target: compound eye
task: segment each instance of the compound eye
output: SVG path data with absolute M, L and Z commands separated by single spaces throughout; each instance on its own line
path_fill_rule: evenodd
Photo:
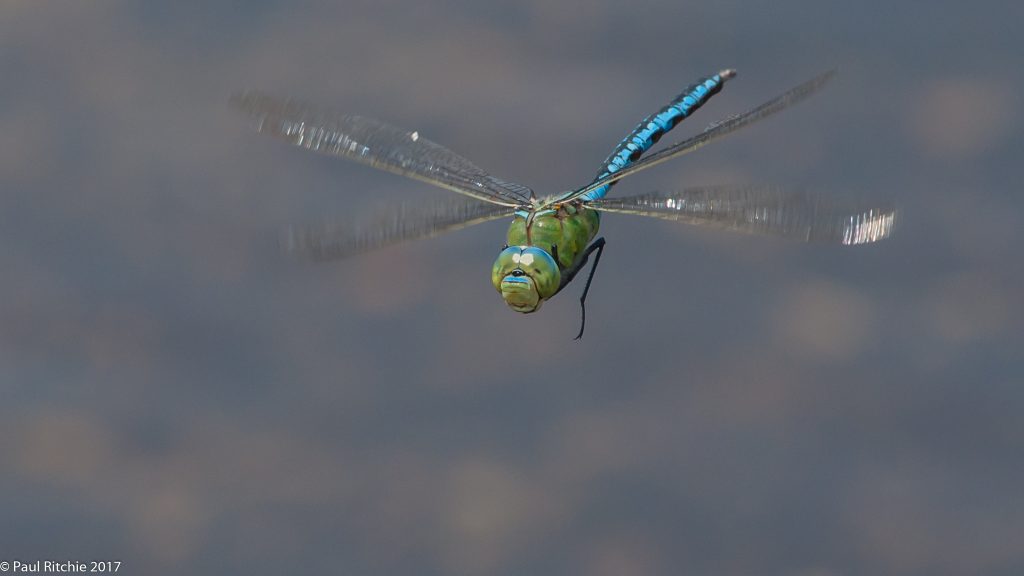
M 540 248 L 534 247 L 525 247 L 519 261 L 520 267 L 528 271 L 528 275 L 536 282 L 542 298 L 548 298 L 554 295 L 558 290 L 560 279 L 560 274 L 557 263 L 549 253 Z

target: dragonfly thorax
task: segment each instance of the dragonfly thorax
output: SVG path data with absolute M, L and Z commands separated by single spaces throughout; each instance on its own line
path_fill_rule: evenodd
M 544 301 L 552 296 L 558 291 L 561 278 L 560 270 L 553 256 L 541 248 L 530 246 L 510 246 L 501 251 L 492 269 L 492 283 L 502 296 L 508 306 L 517 312 L 528 313 L 538 310 Z

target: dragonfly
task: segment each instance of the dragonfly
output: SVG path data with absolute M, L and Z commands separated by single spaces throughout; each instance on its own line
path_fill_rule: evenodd
M 370 118 L 350 115 L 252 91 L 233 95 L 230 105 L 247 116 L 256 131 L 315 152 L 341 157 L 462 194 L 420 206 L 396 208 L 369 225 L 290 229 L 285 248 L 315 260 L 336 260 L 406 241 L 427 238 L 497 219 L 512 218 L 504 243 L 491 270 L 492 284 L 513 311 L 531 314 L 566 287 L 594 257 L 580 298 L 581 320 L 576 340 L 582 337 L 586 323 L 586 299 L 607 240 L 597 236 L 602 213 L 636 215 L 803 241 L 851 245 L 874 243 L 891 235 L 897 210 L 884 204 L 852 205 L 805 192 L 765 186 L 727 187 L 693 187 L 671 192 L 654 192 L 622 197 L 607 197 L 608 191 L 622 179 L 666 161 L 694 151 L 711 142 L 779 112 L 817 92 L 835 75 L 832 71 L 817 76 L 753 108 L 714 123 L 696 135 L 647 154 L 659 139 L 708 102 L 737 72 L 729 68 L 694 82 L 659 110 L 643 119 L 611 152 L 592 181 L 574 190 L 542 196 L 527 186 L 495 177 L 464 157 L 418 134 Z

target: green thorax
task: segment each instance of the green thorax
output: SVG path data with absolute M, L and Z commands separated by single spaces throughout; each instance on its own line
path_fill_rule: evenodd
M 557 256 L 558 265 L 563 270 L 572 266 L 577 258 L 598 232 L 600 216 L 598 212 L 579 203 L 573 203 L 562 205 L 556 209 L 548 209 L 527 214 L 517 213 L 509 228 L 507 235 L 507 244 L 511 246 L 535 246 Z

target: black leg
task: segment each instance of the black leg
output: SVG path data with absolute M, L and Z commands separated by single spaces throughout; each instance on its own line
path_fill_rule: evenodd
M 595 273 L 606 242 L 603 237 L 598 239 L 586 249 L 582 260 L 585 262 L 593 251 L 597 250 L 594 262 L 589 273 L 585 287 L 580 299 L 581 307 L 581 328 L 575 340 L 581 339 L 585 328 L 585 300 L 587 296 Z

